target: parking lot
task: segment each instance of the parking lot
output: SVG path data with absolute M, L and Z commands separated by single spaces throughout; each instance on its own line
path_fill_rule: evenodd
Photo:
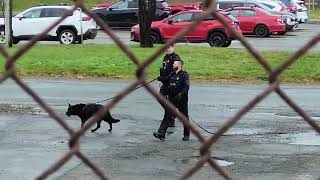
M 254 36 L 245 36 L 250 43 L 258 50 L 263 51 L 292 51 L 297 50 L 314 37 L 320 33 L 320 24 L 300 24 L 300 26 L 295 30 L 291 32 L 288 32 L 284 35 L 272 35 L 267 38 L 258 38 Z M 110 37 L 102 31 L 99 31 L 97 37 L 93 40 L 88 40 L 84 41 L 84 44 L 115 44 Z M 115 34 L 119 37 L 121 41 L 128 45 L 137 45 L 140 43 L 130 41 L 130 30 L 124 30 L 114 29 Z M 194 46 L 201 46 L 210 47 L 208 43 L 178 43 L 178 45 L 189 46 L 187 45 Z M 238 41 L 234 40 L 228 48 L 237 48 L 244 49 L 243 45 Z M 318 44 L 310 50 L 312 51 L 320 51 L 320 44 Z M 59 44 L 59 42 L 37 42 L 40 44 Z M 27 41 L 23 41 L 24 44 Z
M 292 51 L 302 47 L 306 43 L 314 37 L 320 33 L 320 24 L 301 24 L 296 31 L 288 32 L 284 35 L 273 35 L 268 38 L 258 38 L 254 36 L 246 36 L 249 41 L 256 49 L 264 51 L 264 50 L 285 51 Z M 89 40 L 85 41 L 85 44 L 89 43 L 96 44 L 113 44 L 112 39 L 107 35 L 104 32 L 100 31 L 97 36 L 94 40 Z M 127 44 L 138 44 L 138 43 L 130 41 L 130 32 L 127 30 L 115 30 L 115 32 L 121 40 Z M 244 48 L 238 40 L 234 40 L 229 48 Z M 203 46 L 210 47 L 208 43 L 180 43 L 177 45 L 190 45 Z M 320 51 L 320 44 L 317 44 L 311 51 Z

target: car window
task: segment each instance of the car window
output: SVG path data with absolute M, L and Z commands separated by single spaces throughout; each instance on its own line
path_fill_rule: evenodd
M 193 21 L 198 19 L 204 14 L 202 13 L 193 13 L 192 19 Z M 209 14 L 202 20 L 205 21 L 211 20 L 215 20 L 217 19 L 210 14 Z
M 128 1 L 120 1 L 116 3 L 111 6 L 110 7 L 110 8 L 115 9 L 124 9 L 128 8 Z
M 231 12 L 230 10 L 230 15 L 231 15 L 235 17 L 239 16 L 238 15 L 238 11 L 236 10 L 232 10 Z
M 173 23 L 182 22 L 191 21 L 192 19 L 192 17 L 193 13 L 182 13 L 184 14 L 180 14 L 175 16 L 171 19 Z
M 40 18 L 40 16 L 42 9 L 35 9 L 28 11 L 23 14 L 23 17 L 26 18 Z
M 220 2 L 219 5 L 219 9 L 225 9 L 232 8 L 232 4 L 230 3 Z
M 255 11 L 251 10 L 244 10 L 240 11 L 240 14 L 243 16 L 255 16 L 256 15 Z
M 234 17 L 238 16 L 237 15 L 237 13 L 235 13 L 235 16 L 231 14 L 226 15 L 228 18 L 232 20 L 232 22 L 238 22 L 238 19 Z
M 67 10 L 68 9 L 62 8 L 47 8 L 43 9 L 43 10 L 41 14 L 41 17 L 60 17 L 64 15 Z
M 244 3 L 243 6 L 246 7 L 255 7 L 258 6 L 252 3 Z
M 128 1 L 128 8 L 138 8 L 138 2 L 136 1 Z
M 280 0 L 287 6 L 292 6 L 293 4 L 291 0 Z

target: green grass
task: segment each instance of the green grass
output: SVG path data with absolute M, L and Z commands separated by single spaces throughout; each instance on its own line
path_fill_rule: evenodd
M 94 78 L 131 79 L 135 77 L 135 65 L 129 60 L 125 54 L 112 45 L 78 45 L 66 46 L 44 45 L 38 45 L 20 58 L 17 64 L 17 71 L 21 76 L 52 77 L 73 78 L 80 75 L 89 78 Z M 185 68 L 188 72 L 192 80 L 216 82 L 262 82 L 267 80 L 267 74 L 260 65 L 255 61 L 253 57 L 243 50 L 233 49 L 186 46 L 176 46 L 176 50 L 185 62 Z M 283 81 L 289 83 L 320 83 L 320 53 L 309 52 L 286 70 L 282 77 Z M 273 67 L 281 63 L 285 59 L 292 55 L 292 52 L 263 52 L 263 56 L 271 63 Z M 157 48 L 151 48 L 143 49 L 137 46 L 130 46 L 131 50 L 135 52 L 139 58 L 144 59 L 155 51 Z M 158 76 L 159 67 L 161 66 L 162 54 L 148 69 L 148 76 L 150 79 Z M 3 72 L 4 66 L 4 61 L 2 57 L 0 59 L 0 72 Z M 22 46 L 16 46 L 9 51 L 12 53 Z
M 311 21 L 315 21 L 318 20 L 319 22 L 320 18 L 320 5 L 316 5 L 318 6 L 315 6 L 314 11 L 311 5 L 311 7 L 308 12 L 309 12 L 309 16 L 311 17 L 309 17 Z

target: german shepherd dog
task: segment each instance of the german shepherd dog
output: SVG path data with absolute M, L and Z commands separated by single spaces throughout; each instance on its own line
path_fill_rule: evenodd
M 67 116 L 75 115 L 81 118 L 81 127 L 83 127 L 86 121 L 102 108 L 103 108 L 103 105 L 97 104 L 82 104 L 82 103 L 74 105 L 70 105 L 68 102 L 69 107 L 66 113 Z M 109 110 L 103 117 L 102 119 L 97 121 L 97 126 L 96 128 L 91 130 L 91 132 L 94 132 L 100 128 L 101 121 L 103 120 L 109 124 L 110 128 L 108 131 L 111 132 L 112 130 L 112 123 L 116 123 L 120 121 L 121 120 L 115 119 L 111 116 Z

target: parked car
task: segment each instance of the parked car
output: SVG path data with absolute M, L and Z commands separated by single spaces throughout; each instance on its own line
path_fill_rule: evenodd
M 219 0 L 217 3 L 217 8 L 220 9 L 224 10 L 235 7 L 258 7 L 275 15 L 281 15 L 283 18 L 286 25 L 286 29 L 289 31 L 293 30 L 294 28 L 298 27 L 299 21 L 298 23 L 298 18 L 293 14 L 289 12 L 274 11 L 264 4 L 253 0 Z
M 171 9 L 171 13 L 172 15 L 177 13 L 181 11 L 192 10 L 197 10 L 202 9 L 202 3 L 200 2 L 176 2 L 174 3 L 169 3 L 169 5 Z
M 69 10 L 72 9 L 72 6 L 60 5 L 55 6 L 41 6 L 33 7 L 22 12 L 13 17 L 12 21 L 13 43 L 17 43 L 21 40 L 28 40 L 42 32 L 50 26 Z M 72 13 L 62 22 L 51 30 L 43 40 L 48 41 L 60 41 L 61 44 L 73 44 L 79 42 L 81 39 L 81 33 L 83 33 L 83 39 L 94 39 L 97 34 L 97 27 L 95 21 L 79 10 L 81 9 L 77 9 Z M 4 31 L 5 27 L 4 18 L 0 18 L 0 43 L 4 43 Z
M 283 2 L 287 7 L 290 12 L 296 14 L 297 10 L 295 5 L 293 1 L 294 0 L 281 0 L 281 2 Z
M 296 14 L 299 20 L 299 22 L 304 23 L 308 20 L 309 16 L 308 18 L 308 10 L 304 3 L 304 1 L 300 0 L 293 0 L 294 3 L 297 9 L 297 10 Z
M 231 43 L 234 38 L 230 32 L 217 20 L 213 16 L 209 15 L 205 20 L 200 23 L 194 30 L 183 37 L 180 41 L 185 42 L 207 42 L 213 47 L 228 47 Z M 180 31 L 192 23 L 192 21 L 198 18 L 205 12 L 201 10 L 191 10 L 189 11 L 183 11 L 176 14 L 161 21 L 152 22 L 151 26 L 152 30 L 150 39 L 152 39 L 153 43 L 162 43 L 172 38 Z M 222 16 L 237 32 L 241 34 L 241 31 L 239 27 L 238 22 L 233 16 L 229 17 L 228 14 L 223 14 L 219 13 L 219 16 Z M 131 41 L 140 41 L 140 32 L 139 25 L 136 25 L 131 28 Z
M 306 22 L 308 19 L 307 9 L 305 5 L 304 6 L 304 1 L 298 0 L 281 0 L 288 8 L 290 12 L 295 13 L 297 15 L 299 23 L 300 22 Z
M 136 24 L 138 23 L 138 1 L 136 0 L 125 0 L 121 1 L 118 1 L 106 8 L 96 8 L 91 10 L 91 11 L 99 16 L 106 23 L 111 27 L 131 27 Z M 170 14 L 170 8 L 166 1 L 162 0 L 156 0 L 156 4 L 155 19 L 153 20 L 161 20 L 169 16 Z
M 236 8 L 231 8 L 226 11 L 229 12 L 240 21 L 240 30 L 241 28 L 243 34 L 254 34 L 259 37 L 267 37 L 271 34 L 282 34 L 286 32 L 286 30 L 285 25 L 281 16 L 272 14 L 257 7 L 234 7 Z

